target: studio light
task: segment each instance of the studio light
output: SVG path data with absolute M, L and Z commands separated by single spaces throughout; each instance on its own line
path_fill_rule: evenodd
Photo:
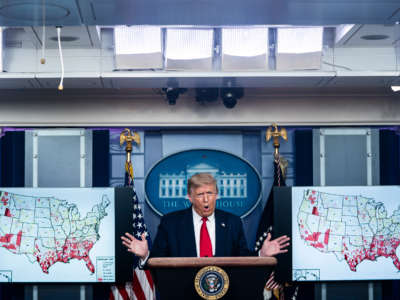
M 169 105 L 175 105 L 176 103 L 176 101 L 179 97 L 179 95 L 184 93 L 188 90 L 184 88 L 166 87 L 168 88 L 162 88 L 162 90 L 164 93 L 167 101 Z
M 233 88 L 229 87 L 227 88 L 221 88 L 220 93 L 224 106 L 229 109 L 233 108 L 237 103 L 237 100 L 243 97 L 244 93 L 244 92 L 243 88 Z
M 218 88 L 196 88 L 196 101 L 203 104 L 209 102 L 213 102 L 217 101 L 219 93 L 219 92 Z

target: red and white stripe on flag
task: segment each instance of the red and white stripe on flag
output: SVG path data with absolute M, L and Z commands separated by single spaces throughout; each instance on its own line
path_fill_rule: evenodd
M 124 285 L 114 285 L 111 287 L 110 300 L 155 300 L 155 289 L 151 275 L 149 270 L 141 270 L 136 268 L 133 273 L 133 282 L 128 282 Z

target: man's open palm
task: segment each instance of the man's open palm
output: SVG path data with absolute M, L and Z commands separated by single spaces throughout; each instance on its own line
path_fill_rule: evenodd
M 289 242 L 290 238 L 286 236 L 282 236 L 277 238 L 273 240 L 271 240 L 271 234 L 269 233 L 266 239 L 263 243 L 263 245 L 260 251 L 260 256 L 274 256 L 274 255 L 287 252 L 289 250 L 285 249 L 285 248 L 289 246 Z
M 143 259 L 147 256 L 149 250 L 148 249 L 148 243 L 146 239 L 146 234 L 144 233 L 142 234 L 141 239 L 141 240 L 136 238 L 132 235 L 128 233 L 125 233 L 125 236 L 121 236 L 122 242 L 122 244 L 126 246 L 128 251 L 134 254 Z

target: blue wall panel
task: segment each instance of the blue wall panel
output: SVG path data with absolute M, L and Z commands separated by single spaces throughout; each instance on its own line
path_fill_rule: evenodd
M 156 233 L 160 218 L 145 201 L 144 186 L 144 181 L 149 170 L 161 159 L 171 154 L 185 150 L 202 148 L 215 149 L 232 153 L 244 159 L 253 165 L 262 178 L 263 189 L 260 201 L 256 208 L 247 216 L 243 220 L 245 232 L 250 248 L 254 245 L 256 230 L 273 182 L 273 150 L 272 141 L 266 143 L 265 138 L 265 130 L 223 130 L 219 129 L 199 130 L 160 130 L 141 131 L 142 144 L 133 151 L 132 158 L 135 177 L 135 184 L 139 198 L 143 208 L 150 235 L 154 238 Z M 116 129 L 110 136 L 111 174 L 110 185 L 123 185 L 123 166 L 125 159 L 124 149 L 119 146 L 119 133 Z M 287 182 L 290 186 L 293 182 L 294 138 L 293 132 L 289 131 L 289 141 L 282 141 L 281 154 L 289 161 L 288 176 Z

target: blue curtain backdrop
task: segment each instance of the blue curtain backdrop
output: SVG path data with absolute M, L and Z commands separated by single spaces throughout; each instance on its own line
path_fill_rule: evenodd
M 25 156 L 24 157 L 25 149 L 25 134 L 22 130 L 17 132 L 6 132 L 4 136 L 0 139 L 1 147 L 1 168 L 0 185 L 3 187 L 24 187 L 25 168 L 24 164 Z
M 295 186 L 313 186 L 313 136 L 312 129 L 306 129 L 304 130 L 296 130 L 294 135 L 295 143 L 294 156 L 295 154 Z
M 3 137 L 0 138 L 0 151 L 1 155 L 0 164 L 0 187 L 24 187 L 24 179 L 25 175 L 24 171 L 25 167 L 24 165 L 25 157 L 24 155 L 25 151 L 25 135 L 23 131 L 17 132 L 6 132 Z M 20 284 L 0 284 L 0 299 L 20 300 L 24 300 L 24 285 Z
M 295 182 L 295 186 L 313 186 L 313 136 L 312 129 L 305 129 L 303 130 L 296 130 L 294 135 L 295 141 L 295 147 L 294 151 L 295 159 Z M 312 283 L 299 283 L 298 286 L 298 293 L 297 300 L 304 300 L 315 299 L 315 285 Z
M 93 187 L 109 187 L 110 171 L 110 156 L 109 152 L 110 142 L 109 136 L 110 138 L 109 130 L 94 130 L 93 133 L 92 170 L 92 183 Z M 103 283 L 93 284 L 93 299 L 100 300 L 108 300 L 110 291 L 110 284 Z

